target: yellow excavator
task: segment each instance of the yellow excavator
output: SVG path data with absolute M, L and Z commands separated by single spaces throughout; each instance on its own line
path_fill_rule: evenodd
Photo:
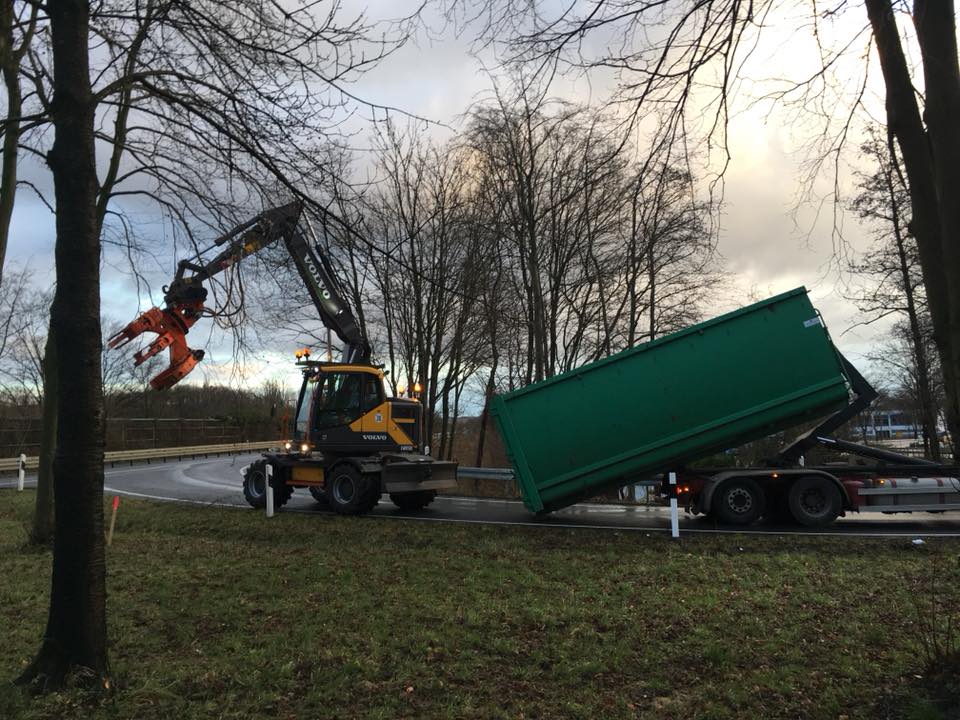
M 344 346 L 340 363 L 310 360 L 308 351 L 297 352 L 297 364 L 303 371 L 292 437 L 284 441 L 282 450 L 268 452 L 243 470 L 243 493 L 250 506 L 264 507 L 269 476 L 277 508 L 287 503 L 295 488 L 307 488 L 316 501 L 343 515 L 370 512 L 385 492 L 401 510 L 420 510 L 434 500 L 437 491 L 456 488 L 457 463 L 430 458 L 428 439 L 423 437 L 423 405 L 416 399 L 385 396 L 383 369 L 370 363 L 371 349 L 345 300 L 330 263 L 314 239 L 310 242 L 301 229 L 302 204 L 295 202 L 265 211 L 216 239 L 211 247 L 197 255 L 197 261 L 180 260 L 173 282 L 164 288 L 164 307 L 149 309 L 107 341 L 110 348 L 120 348 L 146 332 L 157 336 L 134 356 L 136 366 L 165 350 L 169 350 L 170 365 L 150 381 L 158 391 L 172 386 L 188 374 L 204 356 L 203 351 L 189 348 L 185 337 L 192 325 L 210 312 L 204 305 L 208 294 L 203 282 L 269 245 L 281 241 L 292 258 L 324 325 L 339 337 Z M 216 247 L 223 249 L 206 262 L 201 258 Z

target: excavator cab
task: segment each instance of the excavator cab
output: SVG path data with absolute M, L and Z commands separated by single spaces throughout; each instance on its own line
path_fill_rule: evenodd
M 383 403 L 384 396 L 381 379 L 368 372 L 322 372 L 314 386 L 314 402 L 316 406 L 316 429 L 322 430 L 351 424 L 366 413 Z
M 377 452 L 418 452 L 422 410 L 419 402 L 403 398 L 385 398 L 382 370 L 373 365 L 304 362 L 304 379 L 299 396 L 292 445 L 304 453 L 320 448 L 324 454 L 344 455 Z

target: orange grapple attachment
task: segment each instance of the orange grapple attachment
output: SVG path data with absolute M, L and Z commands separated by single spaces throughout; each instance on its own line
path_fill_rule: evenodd
M 114 349 L 122 347 L 146 332 L 156 333 L 157 337 L 146 347 L 134 354 L 135 367 L 166 349 L 170 350 L 170 365 L 150 381 L 152 387 L 159 390 L 171 387 L 188 374 L 204 356 L 203 350 L 192 350 L 186 343 L 185 337 L 190 327 L 199 319 L 202 302 L 174 306 L 164 310 L 155 307 L 145 312 L 108 340 L 108 347 Z
M 189 373 L 204 356 L 204 350 L 193 350 L 188 347 L 183 339 L 173 341 L 170 347 L 170 366 L 150 380 L 150 385 L 157 390 L 162 390 L 173 386 Z

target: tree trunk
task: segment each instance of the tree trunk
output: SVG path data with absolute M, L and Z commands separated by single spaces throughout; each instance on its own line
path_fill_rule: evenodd
M 435 457 L 442 459 L 446 459 L 446 454 L 448 451 L 448 436 L 450 419 L 449 396 L 449 391 L 450 385 L 449 380 L 450 372 L 444 383 L 444 387 L 441 393 L 441 417 L 439 439 L 437 446 L 434 450 Z
M 954 448 L 960 444 L 960 203 L 956 202 L 960 194 L 960 65 L 958 54 L 954 0 L 915 0 L 914 20 L 923 61 L 925 93 L 924 119 L 926 123 L 938 202 L 942 264 L 947 281 L 947 334 L 937 342 L 943 363 L 946 392 L 946 411 Z
M 648 280 L 650 297 L 649 302 L 649 341 L 656 339 L 656 307 L 658 300 L 656 293 L 656 267 L 653 238 L 648 239 L 649 244 L 648 255 L 648 271 L 649 275 Z
M 30 537 L 30 541 L 35 544 L 48 544 L 53 537 L 54 531 L 53 502 L 53 461 L 56 444 L 57 420 L 57 373 L 56 350 L 53 332 L 48 332 L 45 346 L 43 362 L 43 374 L 44 390 L 42 411 L 39 463 L 35 506 Z
M 103 424 L 99 279 L 100 248 L 96 217 L 97 187 L 94 138 L 94 107 L 91 95 L 88 58 L 89 6 L 80 0 L 53 0 L 48 4 L 54 73 L 52 113 L 55 133 L 53 146 L 47 157 L 54 179 L 56 206 L 56 251 L 57 287 L 50 315 L 57 355 L 58 413 L 57 444 L 54 460 L 55 530 L 49 616 L 40 652 L 18 680 L 49 691 L 63 685 L 68 675 L 89 685 L 110 688 L 107 654 L 105 564 L 103 526 Z
M 452 453 L 456 437 L 457 428 L 459 417 L 459 406 L 462 393 L 466 379 L 464 382 L 455 384 L 454 389 L 454 399 L 453 416 L 450 424 L 448 445 L 445 460 L 453 460 Z
M 916 371 L 917 396 L 922 427 L 925 453 L 936 461 L 940 461 L 941 455 L 937 427 L 937 411 L 931 382 L 926 339 L 921 329 L 916 297 L 916 286 L 913 280 L 902 224 L 902 220 L 894 175 L 901 177 L 898 160 L 894 152 L 893 136 L 888 135 L 888 156 L 885 160 L 878 155 L 878 160 L 884 164 L 883 174 L 891 215 L 890 219 L 897 251 L 898 267 L 904 291 L 910 343 Z
M 480 419 L 479 434 L 476 459 L 476 467 L 482 467 L 487 425 L 489 421 L 490 402 L 491 403 L 495 388 L 495 379 L 498 363 L 498 356 L 495 351 L 493 358 L 491 369 L 486 386 L 484 404 Z
M 0 283 L 4 266 L 10 225 L 16 192 L 18 147 L 21 123 L 20 118 L 22 101 L 19 80 L 19 63 L 14 49 L 13 26 L 15 19 L 13 0 L 0 0 L 0 62 L 7 95 L 7 119 L 4 125 L 2 156 L 0 163 Z
M 887 125 L 899 144 L 908 180 L 913 215 L 910 227 L 917 241 L 935 342 L 940 354 L 945 387 L 947 423 L 955 444 L 960 434 L 960 283 L 947 281 L 960 276 L 960 207 L 954 200 L 960 193 L 960 168 L 950 166 L 960 160 L 960 72 L 957 61 L 953 0 L 937 0 L 933 3 L 917 0 L 915 7 L 915 21 L 923 60 L 926 84 L 925 128 L 901 42 L 890 0 L 866 0 L 866 6 L 873 31 L 886 87 Z

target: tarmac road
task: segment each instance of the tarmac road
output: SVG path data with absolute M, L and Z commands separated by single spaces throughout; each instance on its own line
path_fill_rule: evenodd
M 415 521 L 513 525 L 653 532 L 670 531 L 669 512 L 665 507 L 634 507 L 580 504 L 542 517 L 532 514 L 518 501 L 457 497 L 441 497 L 424 510 L 413 513 L 400 511 L 385 497 L 370 516 L 378 519 Z M 242 497 L 240 469 L 260 456 L 252 454 L 238 456 L 188 459 L 181 461 L 106 468 L 106 493 L 153 500 L 238 508 L 254 513 Z M 960 512 L 938 514 L 920 513 L 908 514 L 854 513 L 826 528 L 815 530 L 763 523 L 746 529 L 719 526 L 712 520 L 687 516 L 681 511 L 680 522 L 681 533 L 739 533 L 793 535 L 805 534 L 901 537 L 960 537 Z M 322 513 L 307 491 L 297 490 L 288 504 L 279 512 Z M 14 487 L 16 483 L 5 479 L 0 487 Z M 35 483 L 35 478 L 27 477 L 27 485 Z

